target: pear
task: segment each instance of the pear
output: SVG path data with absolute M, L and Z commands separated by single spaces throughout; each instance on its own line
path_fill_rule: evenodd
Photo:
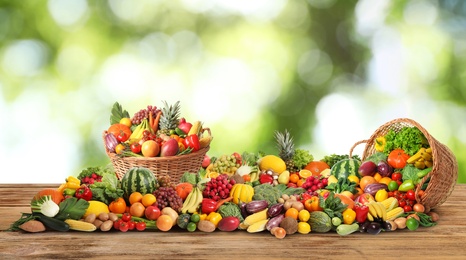
M 280 175 L 279 173 L 278 179 L 278 183 L 281 184 L 288 184 L 289 182 L 290 176 L 290 172 L 287 170 L 283 171 Z

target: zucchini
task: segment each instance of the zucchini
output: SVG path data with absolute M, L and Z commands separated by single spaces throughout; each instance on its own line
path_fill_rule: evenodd
M 69 224 L 61 220 L 56 219 L 51 217 L 46 216 L 40 213 L 33 213 L 33 215 L 47 227 L 56 231 L 68 231 L 70 228 Z
M 355 232 L 359 230 L 359 225 L 358 223 L 354 223 L 352 224 L 342 224 L 337 227 L 336 230 L 337 233 L 342 236 L 348 235 Z

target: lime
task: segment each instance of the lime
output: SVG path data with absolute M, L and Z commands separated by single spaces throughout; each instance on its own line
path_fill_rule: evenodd
M 200 220 L 200 215 L 195 213 L 191 215 L 190 220 L 191 222 L 198 223 Z
M 395 181 L 391 181 L 388 183 L 388 187 L 389 191 L 394 191 L 398 190 L 398 186 L 399 186 L 397 182 Z
M 197 227 L 196 223 L 192 222 L 189 222 L 187 226 L 187 230 L 190 232 L 194 232 L 195 231 Z

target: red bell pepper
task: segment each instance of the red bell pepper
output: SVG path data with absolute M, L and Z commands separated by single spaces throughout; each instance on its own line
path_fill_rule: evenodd
M 187 147 L 188 147 L 192 148 L 194 152 L 199 150 L 200 148 L 199 137 L 195 134 L 193 134 L 188 136 L 184 139 L 183 143 L 187 149 Z
M 368 212 L 369 212 L 369 207 L 366 205 L 359 203 L 355 203 L 354 210 L 355 208 L 356 216 L 356 221 L 359 223 L 363 223 L 366 221 Z
M 220 206 L 227 202 L 229 202 L 233 197 L 232 198 L 231 196 L 224 199 L 222 199 L 218 201 L 212 199 L 206 198 L 203 199 L 201 205 L 201 210 L 203 214 L 208 214 L 212 212 L 216 212 Z
M 87 185 L 83 184 L 80 188 L 76 189 L 74 196 L 79 199 L 83 199 L 87 201 L 91 200 L 93 195 L 91 190 Z
M 266 183 L 273 184 L 273 176 L 265 173 L 264 173 L 259 176 L 259 182 L 262 184 Z

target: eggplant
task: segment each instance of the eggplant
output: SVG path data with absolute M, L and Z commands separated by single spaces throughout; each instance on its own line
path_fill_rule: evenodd
M 282 212 L 284 208 L 284 204 L 280 203 L 277 203 L 269 207 L 267 214 L 269 218 L 272 218 L 278 215 Z
M 284 214 L 280 214 L 276 216 L 272 218 L 271 218 L 267 221 L 266 228 L 269 232 L 272 228 L 277 227 L 278 227 L 282 221 L 285 217 Z
M 239 205 L 239 206 L 241 213 L 242 217 L 245 218 L 250 215 L 247 211 L 246 208 L 246 203 L 242 202 Z
M 114 151 L 115 153 L 115 148 L 118 144 L 118 142 L 115 136 L 111 133 L 107 133 L 105 136 L 105 144 L 107 148 L 108 151 L 113 153 Z
M 378 190 L 383 189 L 388 191 L 388 186 L 386 184 L 382 183 L 371 183 L 373 184 L 368 184 L 364 189 L 364 193 L 368 193 L 372 195 L 374 197 Z
M 370 224 L 370 222 L 369 221 L 365 221 L 365 222 L 359 224 L 359 230 L 362 234 L 363 233 L 367 232 L 367 229 Z
M 380 223 L 376 222 L 370 222 L 370 223 L 367 228 L 367 233 L 375 235 L 379 234 L 382 230 L 382 225 Z
M 264 210 L 268 208 L 268 204 L 267 200 L 253 200 L 255 201 L 248 202 L 246 205 L 246 211 L 250 214 L 251 214 Z

